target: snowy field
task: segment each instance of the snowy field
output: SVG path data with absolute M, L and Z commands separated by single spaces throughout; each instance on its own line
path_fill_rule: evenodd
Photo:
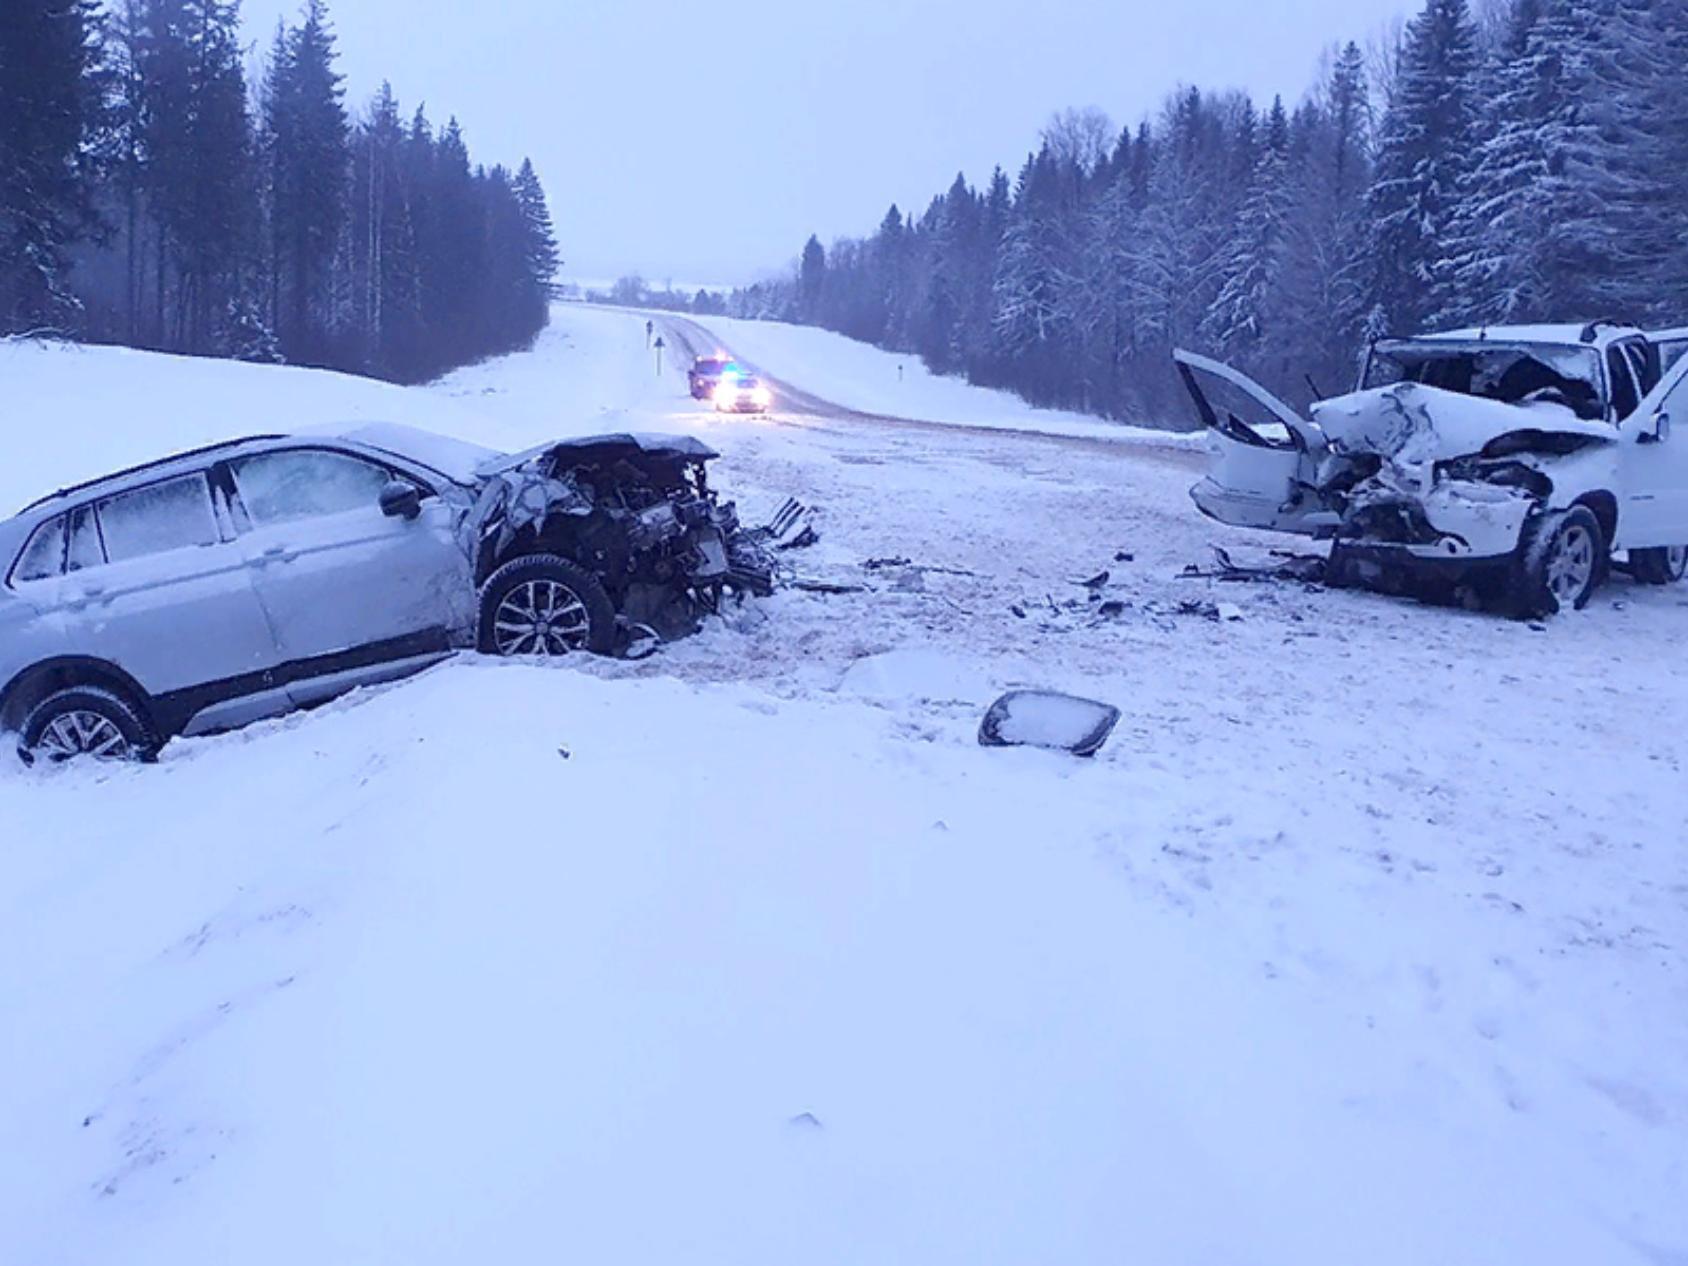
M 772 326 L 718 331 L 768 372 L 847 409 L 1003 428 L 995 435 L 834 416 L 717 417 L 694 408 L 675 365 L 655 375 L 640 317 L 564 304 L 537 348 L 411 392 L 331 375 L 89 350 L 0 346 L 0 510 L 67 480 L 227 433 L 385 415 L 507 447 L 605 429 L 682 429 L 723 450 L 716 476 L 754 520 L 792 493 L 814 504 L 821 544 L 790 557 L 804 576 L 865 587 L 839 596 L 786 590 L 648 661 L 541 667 L 464 658 L 403 684 L 229 736 L 174 743 L 155 767 L 0 774 L 0 1260 L 36 1266 L 214 1263 L 1170 1263 L 1211 1266 L 1688 1263 L 1688 677 L 1678 671 L 1688 592 L 1615 584 L 1543 629 L 1375 596 L 1179 578 L 1217 543 L 1253 560 L 1281 542 L 1207 524 L 1187 502 L 1196 456 L 1136 440 L 1052 435 L 1045 417 L 988 392 L 975 414 L 884 400 L 897 360 Z M 1069 689 L 1120 705 L 1126 718 L 1096 761 L 975 746 L 982 706 L 1019 684 Z M 1105 617 L 1078 582 L 1107 569 Z

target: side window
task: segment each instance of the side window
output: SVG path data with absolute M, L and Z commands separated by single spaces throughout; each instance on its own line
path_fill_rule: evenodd
M 66 563 L 66 572 L 77 572 L 104 565 L 105 557 L 98 527 L 92 507 L 82 507 L 73 513 L 70 519 Z
M 1634 412 L 1639 403 L 1640 397 L 1628 358 L 1620 347 L 1613 347 L 1607 353 L 1608 373 L 1611 384 L 1611 397 L 1617 420 L 1623 420 Z
M 22 583 L 48 579 L 60 575 L 63 566 L 65 520 L 61 515 L 38 526 L 17 558 L 10 577 L 11 583 Z
M 201 473 L 156 484 L 100 502 L 97 507 L 98 524 L 109 562 L 116 563 L 190 547 L 214 545 L 220 541 L 207 482 Z
M 1638 341 L 1625 344 L 1624 347 L 1637 381 L 1642 399 L 1657 386 L 1662 375 L 1657 349 L 1644 342 Z
M 235 485 L 250 521 L 260 527 L 359 510 L 378 511 L 381 490 L 392 477 L 386 469 L 361 459 L 325 450 L 294 450 L 256 455 L 230 463 Z

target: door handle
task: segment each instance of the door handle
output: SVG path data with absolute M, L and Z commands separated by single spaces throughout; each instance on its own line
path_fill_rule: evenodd
M 290 548 L 284 545 L 277 544 L 267 547 L 261 552 L 260 561 L 265 562 L 282 562 L 289 561 L 296 556 Z
M 67 603 L 68 608 L 79 610 L 95 604 L 107 601 L 106 595 L 107 591 L 104 585 L 87 584 L 80 586 L 76 592 Z

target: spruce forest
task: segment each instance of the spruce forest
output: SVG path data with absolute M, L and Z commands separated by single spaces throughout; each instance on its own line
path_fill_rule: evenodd
M 528 345 L 545 324 L 557 250 L 543 188 L 530 162 L 516 170 L 474 162 L 455 118 L 437 127 L 420 108 L 407 115 L 388 86 L 354 118 L 336 64 L 335 37 L 324 0 L 310 0 L 256 57 L 242 43 L 238 0 L 6 0 L 0 8 L 0 334 L 39 331 L 157 350 L 337 368 L 404 382 L 423 381 L 459 364 Z
M 935 370 L 1014 390 L 1035 404 L 1160 423 L 1186 415 L 1168 353 L 1178 345 L 1236 363 L 1295 404 L 1349 389 L 1366 340 L 1385 334 L 1503 322 L 1611 319 L 1688 325 L 1688 135 L 1679 110 L 1688 97 L 1688 0 L 1430 0 L 1396 35 L 1334 51 L 1322 80 L 1295 106 L 1187 87 L 1173 94 L 1155 117 L 1120 133 L 1094 109 L 1057 115 L 1013 179 L 999 168 L 982 189 L 960 176 L 921 212 L 890 208 L 873 236 L 824 244 L 811 237 L 792 275 L 736 294 L 737 315 L 802 321 L 922 358 Z

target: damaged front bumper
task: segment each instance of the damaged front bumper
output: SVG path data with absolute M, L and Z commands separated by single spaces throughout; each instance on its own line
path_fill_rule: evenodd
M 1526 523 L 1539 503 L 1525 491 L 1476 481 L 1442 480 L 1422 497 L 1383 492 L 1353 498 L 1334 535 L 1347 546 L 1364 548 L 1404 561 L 1463 564 L 1508 560 L 1518 549 Z

